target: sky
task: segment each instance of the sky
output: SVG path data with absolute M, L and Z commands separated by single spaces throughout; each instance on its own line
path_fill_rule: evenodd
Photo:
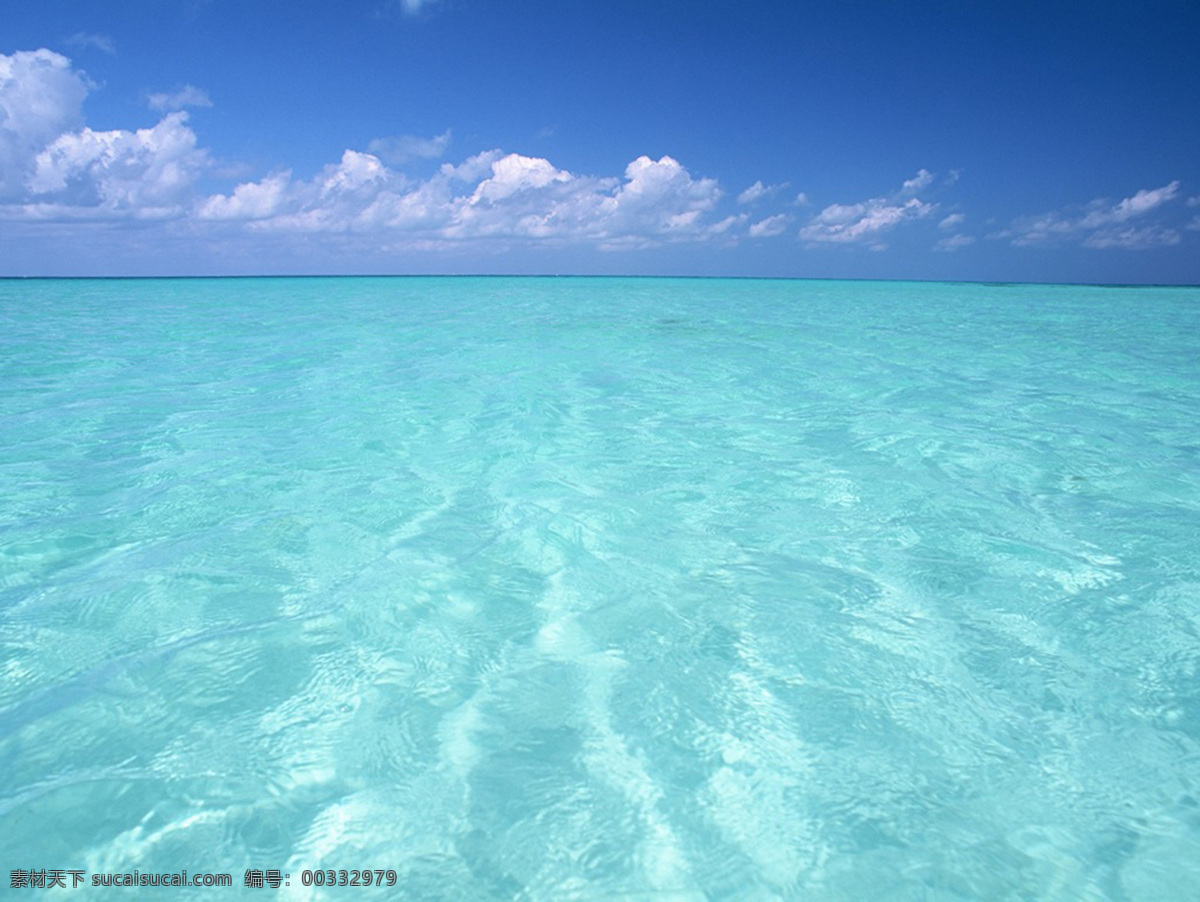
M 0 0 L 0 276 L 429 273 L 618 274 L 1200 284 L 1200 4 L 1194 1 L 988 3 L 845 0 L 734 3 L 697 0 L 253 0 Z

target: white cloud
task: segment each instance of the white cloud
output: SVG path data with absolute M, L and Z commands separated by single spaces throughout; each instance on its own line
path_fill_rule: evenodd
M 768 192 L 760 179 L 739 194 L 736 201 L 740 204 L 750 204 L 762 198 Z
M 546 246 L 587 245 L 602 249 L 643 248 L 674 242 L 733 243 L 745 238 L 770 238 L 784 233 L 796 216 L 717 212 L 725 193 L 714 179 L 695 177 L 673 157 L 637 157 L 618 175 L 589 175 L 568 171 L 541 157 L 492 150 L 440 166 L 429 176 L 416 180 L 393 168 L 408 160 L 442 157 L 452 141 L 450 130 L 430 138 L 408 135 L 377 138 L 363 151 L 348 148 L 339 159 L 307 178 L 282 169 L 256 179 L 226 167 L 224 178 L 239 178 L 237 185 L 207 196 L 196 196 L 200 176 L 215 177 L 216 170 L 181 107 L 211 105 L 208 95 L 194 85 L 146 97 L 151 107 L 166 113 L 155 126 L 134 130 L 96 131 L 83 125 L 81 109 L 91 84 L 65 57 L 43 50 L 0 57 L 0 198 L 5 217 L 113 220 L 184 218 L 195 234 L 224 235 L 251 232 L 339 234 L 365 247 L 430 248 L 470 245 L 495 249 L 521 242 Z M 859 244 L 879 250 L 883 234 L 906 222 L 930 216 L 938 208 L 915 194 L 933 183 L 933 176 L 924 168 L 894 193 L 849 204 L 832 204 L 810 217 L 799 235 L 805 242 Z M 1111 227 L 1164 201 L 1160 192 L 1142 192 L 1110 211 Z M 748 206 L 784 191 L 788 183 L 768 185 L 759 180 L 736 197 Z M 1096 238 L 1130 245 L 1152 237 L 1116 234 Z M 808 196 L 800 192 L 795 204 L 807 204 Z
M 198 209 L 198 215 L 201 219 L 222 220 L 243 220 L 264 219 L 277 213 L 285 197 L 290 179 L 290 171 L 271 175 L 258 182 L 239 184 L 230 196 L 214 195 L 203 202 Z
M 851 205 L 831 204 L 800 231 L 800 237 L 808 243 L 863 243 L 873 241 L 882 233 L 907 220 L 923 218 L 932 213 L 936 205 L 911 198 L 901 204 L 882 197 Z
M 73 69 L 68 58 L 41 48 L 36 51 L 20 51 L 8 56 L 0 55 L 0 200 L 21 198 L 26 192 L 26 184 L 38 154 L 61 134 L 82 124 L 82 104 L 89 90 L 89 83 L 83 74 Z
M 778 236 L 785 231 L 792 217 L 786 214 L 778 214 L 755 223 L 749 227 L 749 236 L 753 238 Z
M 715 236 L 725 235 L 731 232 L 735 227 L 744 223 L 749 220 L 749 214 L 745 213 L 731 215 L 708 227 L 706 231 L 708 235 Z
M 66 45 L 84 48 L 91 47 L 111 56 L 116 54 L 115 44 L 112 39 L 104 35 L 77 32 L 64 40 Z
M 570 173 L 556 168 L 547 159 L 526 157 L 518 154 L 509 154 L 492 163 L 492 175 L 479 183 L 469 199 L 468 204 L 495 204 L 519 192 L 533 189 L 544 188 L 554 183 L 570 182 L 573 177 Z
M 190 206 L 192 187 L 207 165 L 207 153 L 199 149 L 185 112 L 172 112 L 150 129 L 97 131 L 82 126 L 82 104 L 91 86 L 85 75 L 72 67 L 68 58 L 43 49 L 0 57 L 0 200 L 9 201 L 5 214 L 19 218 L 122 218 L 149 219 L 183 215 Z
M 172 112 L 153 127 L 132 132 L 123 130 L 98 132 L 88 128 L 62 134 L 38 155 L 27 188 L 38 204 L 68 215 L 73 209 L 147 218 L 178 214 L 189 197 L 192 186 L 207 164 L 207 154 L 196 147 L 196 136 L 188 126 L 186 112 Z
M 766 187 L 760 179 L 739 194 L 737 198 L 737 202 L 742 205 L 751 204 L 763 199 L 773 196 L 787 187 L 787 183 L 783 183 L 767 186 Z
M 710 209 L 722 195 L 714 179 L 693 180 L 685 168 L 670 156 L 663 156 L 657 161 L 643 155 L 628 165 L 625 172 L 626 183 L 617 194 L 615 204 L 645 210 L 658 206 L 661 201 L 666 201 L 668 206 L 681 206 L 690 211 L 698 212 Z
M 1200 216 L 1196 216 L 1184 227 L 1190 230 L 1200 230 Z
M 439 171 L 441 175 L 448 179 L 466 183 L 476 182 L 486 177 L 487 173 L 491 172 L 493 163 L 505 155 L 499 150 L 491 150 L 476 154 L 456 166 L 447 163 L 442 165 Z
M 1082 243 L 1086 247 L 1101 249 L 1107 248 L 1144 249 L 1180 244 L 1181 235 L 1175 229 L 1166 229 L 1156 225 L 1149 225 L 1141 227 L 1117 228 L 1102 229 L 1088 236 Z
M 367 153 L 346 150 L 339 164 L 333 167 L 326 167 L 319 181 L 321 194 L 323 198 L 356 194 L 374 195 L 376 186 L 387 184 L 391 180 L 391 174 L 377 157 Z
M 956 234 L 939 240 L 934 246 L 934 250 L 941 251 L 954 251 L 960 248 L 972 244 L 977 240 L 972 236 L 960 234 Z
M 308 181 L 293 181 L 289 171 L 275 173 L 258 181 L 239 184 L 230 195 L 217 195 L 207 198 L 197 206 L 196 215 L 203 220 L 243 221 L 257 230 L 311 232 L 364 230 L 380 224 L 379 201 L 408 184 L 402 175 L 390 171 L 376 156 L 347 149 L 339 163 L 326 166 L 316 177 Z
M 934 179 L 933 175 L 928 170 L 922 169 L 913 178 L 903 182 L 902 189 L 902 194 L 915 194 L 923 190 L 931 185 Z
M 444 164 L 430 179 L 414 182 L 393 171 L 374 155 L 347 150 L 339 164 L 328 167 L 312 181 L 294 181 L 287 172 L 240 185 L 229 195 L 217 195 L 201 202 L 196 213 L 201 220 L 243 221 L 247 228 L 258 231 L 350 232 L 369 235 L 396 244 L 431 247 L 486 240 L 527 240 L 553 244 L 588 243 L 606 249 L 650 246 L 665 241 L 704 241 L 728 234 L 747 219 L 745 213 L 711 224 L 704 219 L 722 195 L 714 180 L 694 178 L 674 159 L 640 157 L 627 166 L 624 179 L 575 175 L 543 159 L 493 151 L 473 156 L 457 166 Z
M 1124 222 L 1131 218 L 1142 215 L 1171 200 L 1176 196 L 1180 184 L 1177 180 L 1161 188 L 1150 190 L 1139 190 L 1133 197 L 1127 198 L 1109 209 L 1094 209 L 1086 215 L 1080 223 L 1080 227 L 1086 229 Z
M 464 203 L 455 201 L 454 223 L 442 234 L 456 238 L 501 235 L 568 241 L 597 241 L 608 247 L 643 247 L 669 240 L 700 240 L 712 234 L 702 217 L 715 206 L 722 193 L 713 179 L 694 179 L 676 160 L 665 156 L 656 161 L 643 155 L 627 165 L 623 179 L 576 176 L 553 167 L 548 161 L 509 155 L 492 161 L 492 176 L 481 181 Z
M 187 107 L 211 107 L 212 103 L 206 92 L 189 84 L 174 93 L 155 93 L 148 96 L 147 102 L 150 109 L 163 112 L 179 111 Z
M 939 222 L 939 229 L 952 229 L 962 224 L 965 220 L 965 215 L 961 213 L 955 213 L 947 216 Z
M 1193 207 L 1200 206 L 1200 196 L 1195 196 L 1187 199 L 1186 206 Z
M 1057 211 L 1016 220 L 1010 229 L 1000 233 L 1004 237 L 1011 237 L 1013 245 L 1024 246 L 1055 243 L 1066 240 L 1081 240 L 1085 246 L 1097 248 L 1121 247 L 1134 249 L 1178 243 L 1178 232 L 1157 226 L 1121 229 L 1117 227 L 1132 219 L 1143 217 L 1177 197 L 1180 182 L 1176 180 L 1160 188 L 1139 190 L 1132 196 L 1112 205 L 1102 200 L 1095 200 L 1081 212 Z
M 443 156 L 451 141 L 451 131 L 447 130 L 440 135 L 430 138 L 408 135 L 377 138 L 368 143 L 367 151 L 392 165 L 400 165 L 414 159 L 435 159 Z
M 804 192 L 799 192 L 796 197 L 794 203 L 798 206 L 805 206 L 809 205 L 810 201 L 806 193 Z
M 879 243 L 880 235 L 904 222 L 927 217 L 937 209 L 937 204 L 923 201 L 911 195 L 915 191 L 932 183 L 934 177 L 924 168 L 912 179 L 906 180 L 899 191 L 890 196 L 875 197 L 855 204 L 829 204 L 799 231 L 800 238 L 811 246 L 821 243 L 866 244 L 874 250 L 881 250 L 886 246 Z

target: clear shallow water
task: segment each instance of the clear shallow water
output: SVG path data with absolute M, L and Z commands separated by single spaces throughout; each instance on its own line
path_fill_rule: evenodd
M 1197 899 L 1200 885 L 1200 290 L 771 281 L 568 279 L 271 279 L 255 280 L 0 282 L 0 868 L 232 872 L 237 888 L 158 891 L 204 899 L 238 896 L 248 867 L 291 873 L 283 898 L 558 899 Z M 394 868 L 400 890 L 302 888 L 301 868 Z M 133 898 L 137 890 L 87 888 L 86 898 Z

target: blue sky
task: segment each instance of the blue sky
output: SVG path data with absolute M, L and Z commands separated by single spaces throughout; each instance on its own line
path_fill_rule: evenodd
M 1200 10 L 1192 0 L 1145 3 L 700 2 L 596 0 L 346 0 L 336 3 L 217 0 L 46 0 L 33 4 L 4 0 L 0 11 L 0 275 L 331 273 L 605 273 L 1172 283 L 1200 283 Z

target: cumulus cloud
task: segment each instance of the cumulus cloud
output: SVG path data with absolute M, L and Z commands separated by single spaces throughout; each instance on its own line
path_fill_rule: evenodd
M 956 234 L 939 240 L 934 246 L 934 250 L 951 252 L 974 243 L 977 240 L 971 236 L 960 234 Z
M 260 181 L 238 185 L 230 195 L 213 195 L 200 204 L 197 211 L 199 218 L 210 220 L 249 220 L 264 219 L 277 213 L 285 199 L 290 180 L 290 171 L 268 176 Z
M 387 165 L 389 160 L 442 156 L 450 141 L 450 131 L 431 138 L 401 136 L 374 141 L 375 153 L 350 149 L 311 178 L 296 178 L 289 169 L 241 182 L 226 192 L 197 197 L 198 180 L 215 172 L 208 154 L 199 144 L 183 107 L 208 104 L 207 94 L 192 85 L 146 98 L 152 107 L 166 113 L 152 128 L 99 131 L 85 126 L 80 112 L 91 83 L 61 55 L 43 50 L 0 56 L 0 211 L 7 219 L 190 219 L 197 229 L 359 234 L 366 241 L 429 246 L 486 240 L 588 243 L 601 248 L 639 247 L 674 241 L 734 240 L 749 218 L 744 214 L 713 221 L 710 216 L 723 195 L 715 180 L 695 177 L 673 157 L 639 157 L 628 164 L 622 176 L 602 177 L 574 174 L 542 158 L 489 150 L 454 165 L 444 164 L 430 177 L 416 182 Z
M 711 224 L 704 219 L 722 196 L 715 180 L 693 178 L 681 164 L 669 157 L 640 157 L 627 165 L 623 179 L 578 175 L 556 167 L 547 159 L 491 151 L 473 156 L 458 165 L 444 164 L 431 178 L 412 182 L 371 154 L 347 150 L 340 161 L 309 181 L 296 181 L 286 172 L 237 186 L 231 194 L 209 197 L 197 207 L 197 216 L 204 220 L 241 221 L 256 231 L 318 231 L 387 234 L 390 241 L 444 244 L 487 239 L 524 240 L 557 243 L 588 242 L 604 248 L 640 247 L 673 240 L 703 240 L 724 234 L 746 220 L 743 214 Z
M 570 173 L 556 168 L 547 159 L 527 157 L 516 154 L 510 154 L 493 162 L 491 166 L 492 175 L 480 182 L 468 200 L 469 205 L 487 204 L 493 205 L 522 191 L 545 188 L 553 184 L 570 182 L 573 177 Z
M 188 126 L 186 112 L 174 112 L 153 127 L 134 131 L 118 130 L 98 132 L 88 128 L 62 134 L 37 155 L 28 187 L 38 210 L 67 214 L 72 210 L 155 218 L 180 213 L 193 185 L 207 164 L 207 154 L 196 147 L 196 136 Z
M 626 183 L 618 190 L 613 200 L 613 206 L 657 218 L 665 217 L 662 221 L 670 228 L 677 217 L 669 211 L 676 209 L 683 211 L 677 215 L 690 219 L 714 206 L 722 193 L 713 179 L 694 180 L 684 167 L 673 158 L 665 155 L 656 161 L 646 156 L 641 156 L 628 165 L 625 172 Z
M 577 176 L 556 168 L 546 160 L 510 154 L 491 161 L 491 174 L 477 184 L 472 194 L 449 201 L 452 222 L 441 234 L 454 238 L 497 236 L 595 242 L 604 247 L 642 247 L 668 240 L 698 240 L 713 233 L 702 218 L 722 196 L 714 179 L 694 179 L 681 164 L 667 155 L 656 161 L 644 155 L 627 165 L 623 179 Z
M 188 107 L 211 107 L 212 103 L 206 92 L 189 84 L 174 93 L 156 93 L 148 95 L 147 102 L 150 109 L 163 112 L 179 111 Z
M 1179 243 L 1179 233 L 1156 224 L 1139 227 L 1124 226 L 1129 220 L 1145 217 L 1177 197 L 1180 184 L 1177 180 L 1159 188 L 1141 190 L 1115 204 L 1102 200 L 1094 201 L 1082 210 L 1050 212 L 1039 216 L 1019 218 L 1001 235 L 1012 239 L 1015 246 L 1045 245 L 1070 240 L 1079 240 L 1086 247 L 1140 249 Z
M 186 221 L 193 234 L 233 236 L 241 231 L 341 235 L 374 247 L 439 248 L 469 244 L 496 249 L 520 242 L 545 246 L 586 245 L 601 249 L 642 248 L 673 242 L 733 243 L 745 238 L 770 238 L 784 233 L 796 216 L 717 212 L 725 194 L 714 179 L 696 176 L 672 156 L 637 156 L 619 174 L 592 175 L 569 171 L 544 158 L 492 150 L 442 165 L 425 178 L 412 178 L 396 168 L 409 160 L 442 158 L 451 142 L 451 131 L 430 137 L 399 135 L 374 139 L 365 150 L 350 149 L 311 177 L 282 168 L 255 179 L 226 168 L 222 176 L 196 138 L 184 108 L 212 105 L 206 93 L 193 85 L 147 96 L 146 103 L 163 114 L 159 123 L 143 129 L 98 131 L 84 125 L 80 110 L 92 83 L 63 56 L 41 50 L 0 57 L 0 210 L 6 218 L 145 220 L 174 218 Z M 799 235 L 810 244 L 862 244 L 878 250 L 883 234 L 905 222 L 928 217 L 937 207 L 923 196 L 935 179 L 922 169 L 892 194 L 849 204 L 832 204 L 810 217 Z M 1160 192 L 1141 192 L 1107 212 L 1108 227 L 1130 229 L 1123 221 L 1163 202 Z M 759 180 L 735 198 L 746 207 L 784 192 L 788 183 L 768 185 Z M 198 194 L 201 177 L 239 179 L 219 193 Z M 1129 244 L 1163 239 L 1162 234 L 1132 231 L 1109 238 Z M 807 204 L 807 196 L 800 192 L 794 203 Z M 411 11 L 420 13 L 425 3 L 414 2 Z M 970 239 L 952 238 L 956 247 Z
M 327 165 L 313 180 L 293 181 L 290 171 L 274 173 L 258 181 L 239 184 L 230 195 L 215 195 L 204 200 L 197 206 L 196 215 L 201 220 L 242 221 L 259 230 L 312 232 L 323 231 L 348 231 L 380 224 L 375 206 L 387 192 L 401 189 L 406 183 L 402 176 L 389 170 L 378 158 L 370 154 L 347 149 L 338 164 Z
M 793 217 L 786 214 L 779 214 L 767 218 L 755 223 L 749 227 L 749 236 L 753 238 L 778 236 L 784 232 Z
M 26 193 L 26 185 L 38 154 L 61 134 L 82 124 L 82 104 L 90 88 L 85 75 L 73 69 L 68 58 L 48 50 L 41 49 L 34 51 L 20 51 L 8 56 L 0 55 L 0 200 L 17 199 Z
M 965 221 L 965 215 L 960 213 L 955 213 L 947 216 L 938 223 L 940 229 L 950 229 L 955 228 L 960 225 Z
M 1193 207 L 1200 206 L 1200 196 L 1195 196 L 1187 199 L 1186 206 Z
M 451 130 L 430 138 L 408 135 L 377 138 L 368 143 L 367 151 L 391 165 L 400 165 L 415 159 L 436 159 L 443 156 L 451 141 Z
M 809 205 L 810 201 L 806 193 L 804 192 L 799 192 L 796 197 L 794 203 L 798 206 L 805 206 Z
M 937 205 L 908 195 L 932 182 L 932 175 L 922 168 L 917 176 L 904 182 L 902 188 L 892 197 L 877 197 L 853 204 L 830 204 L 814 217 L 800 232 L 800 238 L 810 245 L 822 243 L 838 243 L 843 244 L 866 243 L 874 249 L 882 249 L 879 239 L 882 234 L 907 221 L 925 218 L 935 210 Z
M 737 202 L 743 205 L 752 204 L 763 199 L 773 196 L 787 187 L 787 183 L 766 186 L 759 180 L 738 194 Z
M 73 68 L 68 58 L 43 49 L 0 57 L 0 200 L 7 201 L 6 216 L 21 218 L 158 218 L 183 214 L 190 203 L 192 186 L 207 165 L 207 154 L 201 150 L 183 112 L 169 113 L 154 127 L 136 130 L 95 131 L 82 125 L 82 104 L 91 86 L 85 75 Z

